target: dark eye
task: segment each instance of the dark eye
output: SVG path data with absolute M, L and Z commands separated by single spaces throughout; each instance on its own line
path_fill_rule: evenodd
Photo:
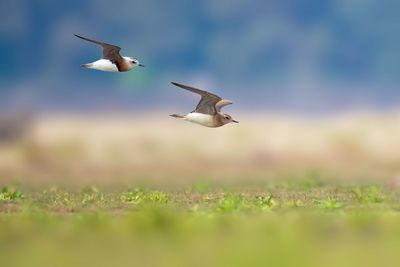
M 228 117 L 224 117 L 228 120 L 231 118 Z

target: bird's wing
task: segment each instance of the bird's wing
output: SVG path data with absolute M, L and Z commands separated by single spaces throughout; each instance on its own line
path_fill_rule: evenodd
M 215 107 L 218 113 L 219 112 L 220 112 L 222 107 L 232 104 L 233 104 L 233 102 L 229 100 L 225 99 L 223 99 L 219 101 L 215 104 Z
M 196 112 L 206 114 L 213 115 L 217 114 L 216 104 L 223 99 L 220 98 L 220 97 L 214 94 L 195 88 L 185 85 L 173 82 L 172 83 L 172 84 L 181 88 L 192 92 L 201 95 L 201 99 L 193 112 Z
M 123 58 L 121 56 L 119 53 L 121 49 L 121 48 L 115 45 L 109 44 L 95 40 L 90 39 L 85 37 L 74 34 L 77 37 L 84 40 L 100 45 L 102 47 L 103 53 L 102 57 L 103 59 L 107 59 L 115 62 Z

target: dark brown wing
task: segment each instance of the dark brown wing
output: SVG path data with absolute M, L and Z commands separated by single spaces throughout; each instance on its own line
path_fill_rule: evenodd
M 84 40 L 97 44 L 101 46 L 103 50 L 103 54 L 102 57 L 103 59 L 107 59 L 112 61 L 115 62 L 123 58 L 121 56 L 119 53 L 121 49 L 120 47 L 102 42 L 95 40 L 90 39 L 85 37 L 74 34 L 77 37 Z
M 195 88 L 185 85 L 173 82 L 172 83 L 172 84 L 179 87 L 197 94 L 201 95 L 201 99 L 194 111 L 191 112 L 196 112 L 200 113 L 213 115 L 217 114 L 217 111 L 215 106 L 218 101 L 223 100 L 218 96 L 214 94 Z

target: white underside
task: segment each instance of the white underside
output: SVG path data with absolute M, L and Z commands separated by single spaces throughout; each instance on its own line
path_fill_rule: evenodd
M 215 127 L 212 115 L 199 113 L 190 113 L 186 115 L 185 116 L 185 120 L 189 121 L 190 122 L 202 125 L 208 127 Z
M 115 64 L 114 64 L 108 60 L 104 59 L 101 59 L 94 62 L 87 64 L 86 65 L 87 68 L 99 70 L 103 71 L 114 72 L 118 72 L 118 69 Z

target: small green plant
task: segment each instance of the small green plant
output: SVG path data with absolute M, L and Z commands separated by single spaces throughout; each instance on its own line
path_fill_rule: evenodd
M 47 190 L 44 190 L 41 194 L 40 199 L 43 204 L 47 206 L 67 206 L 71 204 L 71 194 L 68 192 L 64 191 L 59 188 L 55 186 L 54 186 Z
M 120 200 L 124 203 L 134 204 L 137 205 L 142 203 L 145 199 L 145 195 L 143 191 L 139 189 L 136 189 L 132 191 L 123 192 L 120 197 Z
M 151 191 L 147 196 L 147 200 L 152 203 L 163 204 L 169 203 L 168 202 L 168 195 L 165 193 L 160 191 L 154 190 L 156 191 Z
M 85 187 L 82 191 L 83 194 L 81 202 L 84 205 L 91 203 L 95 203 L 96 201 L 100 201 L 101 203 L 104 199 L 104 196 L 100 192 L 95 186 L 88 186 L 90 187 Z
M 329 210 L 334 210 L 342 208 L 344 205 L 344 204 L 336 199 L 332 198 L 328 197 L 330 198 L 318 200 L 315 201 L 317 204 L 319 208 Z
M 366 188 L 354 187 L 351 191 L 355 199 L 360 203 L 368 204 L 377 203 L 381 203 L 384 201 L 384 197 L 382 192 L 380 188 L 376 186 L 370 186 Z
M 274 200 L 272 195 L 267 195 L 269 196 L 257 196 L 256 199 L 257 199 L 256 206 L 260 208 L 262 210 L 270 210 L 275 206 L 277 205 L 276 201 Z
M 232 212 L 243 208 L 248 207 L 248 205 L 246 201 L 243 197 L 244 196 L 240 195 L 228 193 L 229 194 L 224 194 L 222 198 L 219 202 L 216 208 L 219 211 L 228 212 Z
M 132 191 L 123 192 L 120 197 L 120 200 L 124 203 L 134 204 L 137 205 L 146 203 L 157 204 L 164 204 L 168 203 L 169 199 L 167 194 L 163 192 L 155 190 L 149 192 L 145 192 L 139 189 L 136 189 Z
M 24 197 L 23 193 L 15 188 L 8 187 L 4 187 L 1 189 L 0 196 L 0 202 L 4 202 L 11 201 L 20 200 L 24 199 Z

